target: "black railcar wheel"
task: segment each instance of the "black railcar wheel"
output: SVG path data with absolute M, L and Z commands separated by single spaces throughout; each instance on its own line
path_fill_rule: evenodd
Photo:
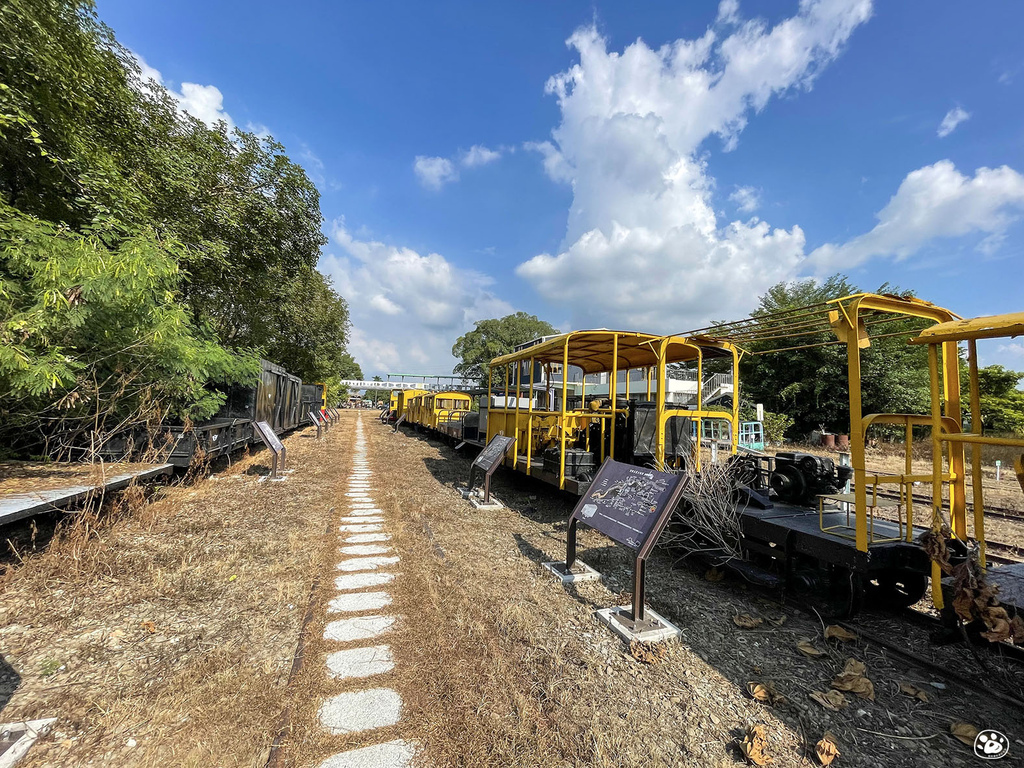
M 891 609 L 900 609 L 910 607 L 922 599 L 928 587 L 928 578 L 924 573 L 903 569 L 894 569 L 885 570 L 875 574 L 871 581 L 868 592 L 873 605 Z

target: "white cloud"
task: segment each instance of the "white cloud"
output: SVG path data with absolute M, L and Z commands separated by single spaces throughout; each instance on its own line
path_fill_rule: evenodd
M 872 230 L 841 245 L 827 244 L 815 250 L 809 258 L 822 271 L 838 268 L 849 269 L 874 257 L 891 256 L 899 260 L 909 258 L 932 239 L 958 237 L 979 233 L 988 235 L 978 246 L 983 253 L 990 254 L 998 247 L 1008 226 L 1024 212 L 1024 176 L 1007 166 L 994 169 L 980 167 L 972 178 L 961 174 L 948 159 L 910 172 L 888 203 L 877 215 L 878 223 Z
M 459 153 L 451 158 L 442 157 L 416 156 L 413 166 L 416 174 L 421 184 L 429 189 L 438 190 L 448 183 L 459 180 L 459 168 L 472 169 L 492 163 L 499 159 L 505 151 L 512 152 L 512 148 L 501 148 L 493 150 L 483 145 L 478 144 L 472 146 L 469 150 Z
M 760 191 L 750 186 L 737 186 L 733 193 L 729 195 L 729 199 L 737 205 L 737 209 L 743 213 L 751 213 L 759 208 L 761 203 L 760 195 Z
M 639 40 L 620 52 L 608 52 L 606 42 L 593 27 L 578 30 L 567 43 L 579 53 L 580 62 L 549 80 L 545 90 L 557 98 L 562 118 L 550 141 L 524 145 L 542 154 L 549 177 L 572 184 L 574 196 L 561 253 L 537 255 L 517 269 L 545 298 L 570 305 L 574 327 L 618 325 L 654 330 L 678 330 L 717 317 L 734 317 L 751 309 L 760 290 L 795 273 L 803 257 L 804 237 L 801 228 L 773 229 L 760 220 L 719 225 L 710 199 L 714 183 L 700 154 L 703 142 L 714 133 L 728 149 L 734 146 L 751 113 L 763 110 L 772 96 L 797 88 L 809 89 L 818 73 L 837 56 L 854 30 L 871 16 L 871 0 L 803 0 L 796 15 L 770 28 L 762 21 L 741 21 L 737 4 L 724 3 L 719 18 L 737 26 L 727 37 L 710 28 L 696 40 L 681 39 L 654 50 Z
M 958 106 L 947 112 L 942 121 L 937 131 L 937 135 L 942 139 L 952 133 L 960 124 L 968 120 L 972 115 Z
M 1015 358 L 1024 362 L 1024 342 L 1009 342 L 1011 343 L 1001 344 L 997 347 L 997 352 L 1008 357 Z
M 461 162 L 464 167 L 471 168 L 488 164 L 497 160 L 501 157 L 501 152 L 490 149 L 482 145 L 473 145 L 463 156 Z
M 738 0 L 723 0 L 720 4 L 716 21 L 720 24 L 734 24 L 739 22 L 739 4 Z
M 458 173 L 453 164 L 449 159 L 441 157 L 416 156 L 413 166 L 416 174 L 421 184 L 430 189 L 438 190 L 447 183 L 458 179 Z
M 333 277 L 337 289 L 349 302 L 353 331 L 350 350 L 367 375 L 390 372 L 449 373 L 455 363 L 450 353 L 453 342 L 477 320 L 509 314 L 513 308 L 491 292 L 492 280 L 485 275 L 456 267 L 438 253 L 421 254 L 414 250 L 358 237 L 348 230 L 342 218 L 332 224 L 332 240 L 342 251 L 342 255 L 326 254 L 320 260 L 320 270 Z
M 211 127 L 222 120 L 231 128 L 235 125 L 223 107 L 223 93 L 214 85 L 202 85 L 194 83 L 182 82 L 180 93 L 171 92 L 178 102 L 181 110 L 197 118 Z
M 181 83 L 180 90 L 175 90 L 169 81 L 165 81 L 160 71 L 152 67 L 137 53 L 130 52 L 135 59 L 140 69 L 140 80 L 144 87 L 151 82 L 167 91 L 177 103 L 179 110 L 200 120 L 212 128 L 219 121 L 226 122 L 229 131 L 235 127 L 235 123 L 223 107 L 223 93 L 215 86 L 185 82 Z

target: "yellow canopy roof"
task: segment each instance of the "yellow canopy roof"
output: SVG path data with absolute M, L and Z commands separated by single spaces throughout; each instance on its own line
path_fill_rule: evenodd
M 569 364 L 580 368 L 586 373 L 611 371 L 615 367 L 619 370 L 657 365 L 659 345 L 662 339 L 668 339 L 666 363 L 696 361 L 699 347 L 706 358 L 732 356 L 732 345 L 723 341 L 677 336 L 667 337 L 636 332 L 601 330 L 577 331 L 556 336 L 534 346 L 493 359 L 490 366 L 497 367 L 533 358 L 536 362 L 561 363 L 567 340 L 569 347 Z M 613 366 L 613 344 L 617 336 L 617 365 Z
M 1003 338 L 1024 335 L 1024 312 L 955 320 L 937 324 L 921 331 L 910 343 L 921 344 L 932 344 L 953 341 L 992 338 Z

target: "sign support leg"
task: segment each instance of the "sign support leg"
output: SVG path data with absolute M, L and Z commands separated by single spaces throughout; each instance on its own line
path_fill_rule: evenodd
M 639 623 L 645 621 L 645 584 L 646 558 L 641 557 L 637 557 L 634 566 L 634 577 L 632 609 L 630 618 L 635 623 Z
M 568 574 L 572 568 L 575 563 L 576 555 L 577 520 L 573 517 L 569 522 L 567 537 L 567 550 L 565 567 Z

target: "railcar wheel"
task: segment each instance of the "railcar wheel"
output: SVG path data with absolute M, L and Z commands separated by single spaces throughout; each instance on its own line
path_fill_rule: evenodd
M 865 579 L 861 573 L 843 568 L 838 567 L 831 573 L 829 595 L 830 600 L 828 610 L 833 618 L 851 618 L 860 612 L 864 605 L 865 595 Z
M 922 599 L 928 587 L 928 579 L 925 574 L 911 570 L 894 568 L 885 570 L 876 574 L 870 584 L 869 591 L 872 604 L 877 604 L 884 608 L 899 609 L 910 607 Z

